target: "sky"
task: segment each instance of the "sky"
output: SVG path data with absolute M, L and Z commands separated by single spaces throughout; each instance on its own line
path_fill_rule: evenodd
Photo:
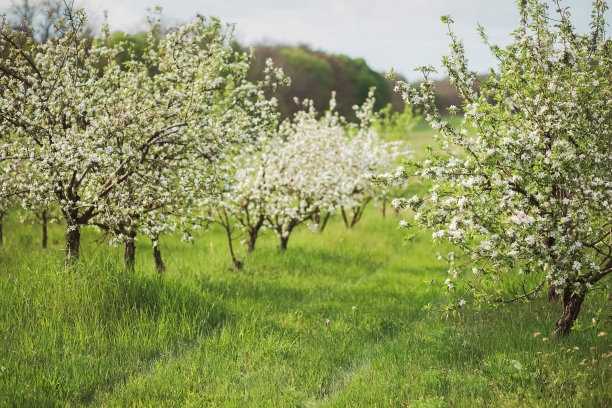
M 268 44 L 308 45 L 315 49 L 332 53 L 364 58 L 370 67 L 379 72 L 386 72 L 392 69 L 410 79 L 419 79 L 419 74 L 413 68 L 424 65 L 440 66 L 441 57 L 447 53 L 449 40 L 446 27 L 440 21 L 441 15 L 451 15 L 455 22 L 454 31 L 464 42 L 471 69 L 483 72 L 494 66 L 494 61 L 477 32 L 478 23 L 483 26 L 492 43 L 503 45 L 508 43 L 510 33 L 518 26 L 518 11 L 514 0 L 75 0 L 75 6 L 86 8 L 91 22 L 99 26 L 104 10 L 108 10 L 110 29 L 134 32 L 145 29 L 146 9 L 161 5 L 166 23 L 170 25 L 188 21 L 198 13 L 219 18 L 223 21 L 236 24 L 235 38 L 243 45 Z M 570 7 L 575 26 L 584 31 L 588 27 L 591 0 L 562 0 L 562 4 Z M 12 2 L 24 0 L 0 0 L 0 12 L 6 10 Z M 612 21 L 612 16 L 608 12 L 608 21 Z

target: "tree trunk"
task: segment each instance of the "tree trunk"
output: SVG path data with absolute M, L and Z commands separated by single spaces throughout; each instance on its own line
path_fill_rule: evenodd
M 344 207 L 341 207 L 341 212 L 345 226 L 346 228 L 350 228 L 350 225 L 345 211 Z
M 134 271 L 135 259 L 135 239 L 136 233 L 129 233 L 129 239 L 124 245 L 124 264 L 126 269 L 130 271 Z
M 559 300 L 559 296 L 556 292 L 556 290 L 554 286 L 550 280 L 548 282 L 548 290 L 547 292 L 549 301 L 554 302 L 552 301 L 556 302 Z
M 249 231 L 249 235 L 247 253 L 251 253 L 255 250 L 256 242 L 256 241 L 258 237 L 258 231 L 250 230 Z
M 228 223 L 228 225 L 224 225 L 226 232 L 228 243 L 229 249 L 233 264 L 237 269 L 241 269 L 243 265 L 243 261 L 236 258 L 235 253 L 233 248 L 233 244 L 232 239 L 231 230 Z M 250 246 L 250 241 L 249 244 Z
M 287 249 L 287 247 L 289 239 L 289 235 L 288 235 L 285 237 L 281 236 L 280 241 L 280 250 L 283 251 Z
M 156 269 L 159 274 L 162 274 L 166 269 L 165 265 L 163 261 L 161 253 L 159 249 L 158 245 L 154 244 L 153 247 L 153 254 L 155 262 Z
M 327 212 L 323 220 L 322 224 L 320 224 L 319 228 L 319 232 L 323 232 L 331 215 L 331 213 L 329 212 Z
M 254 252 L 257 239 L 258 239 L 259 233 L 265 221 L 265 217 L 261 216 L 258 219 L 256 224 L 251 228 L 249 228 L 248 233 L 249 233 L 248 246 L 247 252 L 249 253 Z
M 562 301 L 563 307 L 563 311 L 561 316 L 557 322 L 553 331 L 553 335 L 568 335 L 579 314 L 583 302 L 586 294 L 576 294 L 572 293 L 571 289 L 565 289 Z
M 42 248 L 46 249 L 48 244 L 48 240 L 47 221 L 47 213 L 44 209 L 41 213 L 42 236 Z
M 382 217 L 385 218 L 386 218 L 386 209 L 387 201 L 385 198 L 382 202 Z
M 3 227 L 2 220 L 4 216 L 4 213 L 2 212 L 0 212 L 0 245 L 4 244 L 3 243 Z
M 78 259 L 80 250 L 80 226 L 76 225 L 68 225 L 66 236 L 66 261 L 67 263 L 76 261 Z
M 233 246 L 232 229 L 230 221 L 227 213 L 224 208 L 222 213 L 220 212 L 222 219 L 221 223 L 225 230 L 229 249 L 233 264 L 238 269 L 242 268 L 243 261 L 236 258 Z M 251 244 L 251 235 L 249 238 L 249 247 Z M 253 243 L 253 249 L 254 247 L 254 241 Z
M 356 223 L 360 220 L 362 212 L 364 207 L 358 207 L 357 210 L 353 209 L 352 218 L 350 225 L 350 228 L 353 228 Z

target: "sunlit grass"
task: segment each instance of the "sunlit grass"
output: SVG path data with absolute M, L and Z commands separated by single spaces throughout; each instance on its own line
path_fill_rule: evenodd
M 149 241 L 138 241 L 136 271 L 130 274 L 121 268 L 121 251 L 96 241 L 100 236 L 94 231 L 85 231 L 83 258 L 76 266 L 65 267 L 61 258 L 62 232 L 59 226 L 52 228 L 52 247 L 45 251 L 38 249 L 37 230 L 19 224 L 9 217 L 6 227 L 6 244 L 0 251 L 0 336 L 3 340 L 0 357 L 0 406 L 92 405 L 97 406 L 364 406 L 466 407 L 481 406 L 608 406 L 612 400 L 612 325 L 609 311 L 596 328 L 589 321 L 599 309 L 610 311 L 606 293 L 599 292 L 587 299 L 578 330 L 567 338 L 548 338 L 560 307 L 543 300 L 501 308 L 461 309 L 458 317 L 447 319 L 434 309 L 447 301 L 428 281 L 445 276 L 445 265 L 436 260 L 437 249 L 423 236 L 408 244 L 393 218 L 382 219 L 379 208 L 371 207 L 364 220 L 352 230 L 346 230 L 339 219 L 334 219 L 322 235 L 299 229 L 291 238 L 287 252 L 278 253 L 276 237 L 267 232 L 255 253 L 245 258 L 245 267 L 240 272 L 232 269 L 221 231 L 202 232 L 191 245 L 164 236 L 162 247 L 169 271 L 163 278 L 155 273 Z M 435 306 L 430 312 L 421 310 L 429 302 Z M 601 330 L 610 334 L 598 338 Z

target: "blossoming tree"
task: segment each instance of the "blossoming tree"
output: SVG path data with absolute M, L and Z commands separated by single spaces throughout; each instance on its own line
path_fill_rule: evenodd
M 398 157 L 407 155 L 408 151 L 402 149 L 403 142 L 401 140 L 393 141 L 381 140 L 379 127 L 375 121 L 378 117 L 374 112 L 374 90 L 372 89 L 362 105 L 353 107 L 360 124 L 349 127 L 346 136 L 346 140 L 342 150 L 335 153 L 336 159 L 341 167 L 340 189 L 341 195 L 338 205 L 344 223 L 347 228 L 351 228 L 360 220 L 367 205 L 374 199 L 380 199 L 386 196 L 388 190 L 387 186 L 377 185 L 370 182 L 370 175 L 377 173 L 391 171 Z
M 225 190 L 221 199 L 211 205 L 216 221 L 225 228 L 233 262 L 236 267 L 241 267 L 244 262 L 236 257 L 233 245 L 234 231 L 236 227 L 247 234 L 248 252 L 253 252 L 260 231 L 265 228 L 273 230 L 280 239 L 280 250 L 286 249 L 290 235 L 297 226 L 308 222 L 314 231 L 321 213 L 325 214 L 323 224 L 328 215 L 344 206 L 345 219 L 356 207 L 351 223 L 357 222 L 365 206 L 377 192 L 377 188 L 368 182 L 367 173 L 388 170 L 397 156 L 399 143 L 382 141 L 372 126 L 374 100 L 372 91 L 362 107 L 354 107 L 361 122 L 357 125 L 349 124 L 335 110 L 335 95 L 330 101 L 330 109 L 320 117 L 309 100 L 302 102 L 303 110 L 298 111 L 291 121 L 286 121 L 278 127 L 263 128 L 258 142 L 241 151 L 225 164 Z
M 475 73 L 469 71 L 462 44 L 450 30 L 451 19 L 445 16 L 451 39 L 451 54 L 442 60 L 450 78 L 462 97 L 465 116 L 460 129 L 449 126 L 435 109 L 433 81 L 428 77 L 433 68 L 423 67 L 425 79 L 418 90 L 402 83 L 399 88 L 405 100 L 423 107 L 433 128 L 439 130 L 442 152 L 414 165 L 414 172 L 404 171 L 403 178 L 414 175 L 433 180 L 434 185 L 426 196 L 396 201 L 399 206 L 412 206 L 416 212 L 415 223 L 433 230 L 433 239 L 451 241 L 461 250 L 451 257 L 447 284 L 450 289 L 464 275 L 477 300 L 480 296 L 506 302 L 531 299 L 548 283 L 550 290 L 562 299 L 562 312 L 554 328 L 554 334 L 568 334 L 577 318 L 586 295 L 612 271 L 612 59 L 612 41 L 606 37 L 604 15 L 608 5 L 602 0 L 594 1 L 590 34 L 579 34 L 571 25 L 569 11 L 555 3 L 556 17 L 550 17 L 549 3 L 538 0 L 519 1 L 520 25 L 513 35 L 513 41 L 505 48 L 489 45 L 499 63 L 498 68 L 481 84 L 479 91 L 474 90 Z M 501 299 L 499 281 L 524 276 L 522 291 L 510 299 Z
M 81 10 L 54 24 L 61 34 L 58 40 L 36 45 L 23 33 L 15 31 L 3 19 L 0 30 L 0 133 L 4 147 L 0 159 L 5 163 L 17 189 L 27 192 L 39 204 L 58 202 L 67 226 L 66 241 L 67 259 L 78 257 L 81 225 L 97 224 L 131 243 L 138 227 L 144 232 L 163 233 L 173 214 L 188 215 L 187 209 L 196 192 L 215 190 L 215 186 L 208 182 L 216 161 L 228 144 L 245 141 L 249 134 L 243 130 L 252 117 L 243 113 L 257 110 L 256 88 L 246 80 L 249 58 L 230 50 L 231 27 L 225 27 L 218 21 L 199 17 L 189 24 L 171 30 L 164 36 L 157 36 L 155 23 L 149 33 L 144 57 L 121 64 L 116 59 L 118 53 L 126 51 L 123 43 L 110 43 L 108 30 L 103 39 L 90 41 L 82 35 L 86 19 Z

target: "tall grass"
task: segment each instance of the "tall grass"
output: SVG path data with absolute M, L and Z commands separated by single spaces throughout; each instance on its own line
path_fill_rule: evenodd
M 237 406 L 285 407 L 408 406 L 418 407 L 531 406 L 603 407 L 612 405 L 612 324 L 606 292 L 598 292 L 587 299 L 577 331 L 567 338 L 547 338 L 560 307 L 543 300 L 501 308 L 463 309 L 453 318 L 446 318 L 434 309 L 446 302 L 442 294 L 427 282 L 444 276 L 446 268 L 435 256 L 438 249 L 422 236 L 407 244 L 394 219 L 383 219 L 374 206 L 353 230 L 348 230 L 335 218 L 322 235 L 301 229 L 292 236 L 286 253 L 278 253 L 276 237 L 266 233 L 256 252 L 246 258 L 244 270 L 233 271 L 221 231 L 203 232 L 192 246 L 169 236 L 161 242 L 169 272 L 161 278 L 155 274 L 149 241 L 138 241 L 136 272 L 130 273 L 122 269 L 120 251 L 98 242 L 96 231 L 84 231 L 83 258 L 70 268 L 63 265 L 61 227 L 53 228 L 50 250 L 38 249 L 37 231 L 10 218 L 6 227 L 6 244 L 0 250 L 0 406 Z M 601 309 L 599 324 L 593 326 L 590 321 Z M 422 311 L 428 303 L 435 305 L 431 311 Z

